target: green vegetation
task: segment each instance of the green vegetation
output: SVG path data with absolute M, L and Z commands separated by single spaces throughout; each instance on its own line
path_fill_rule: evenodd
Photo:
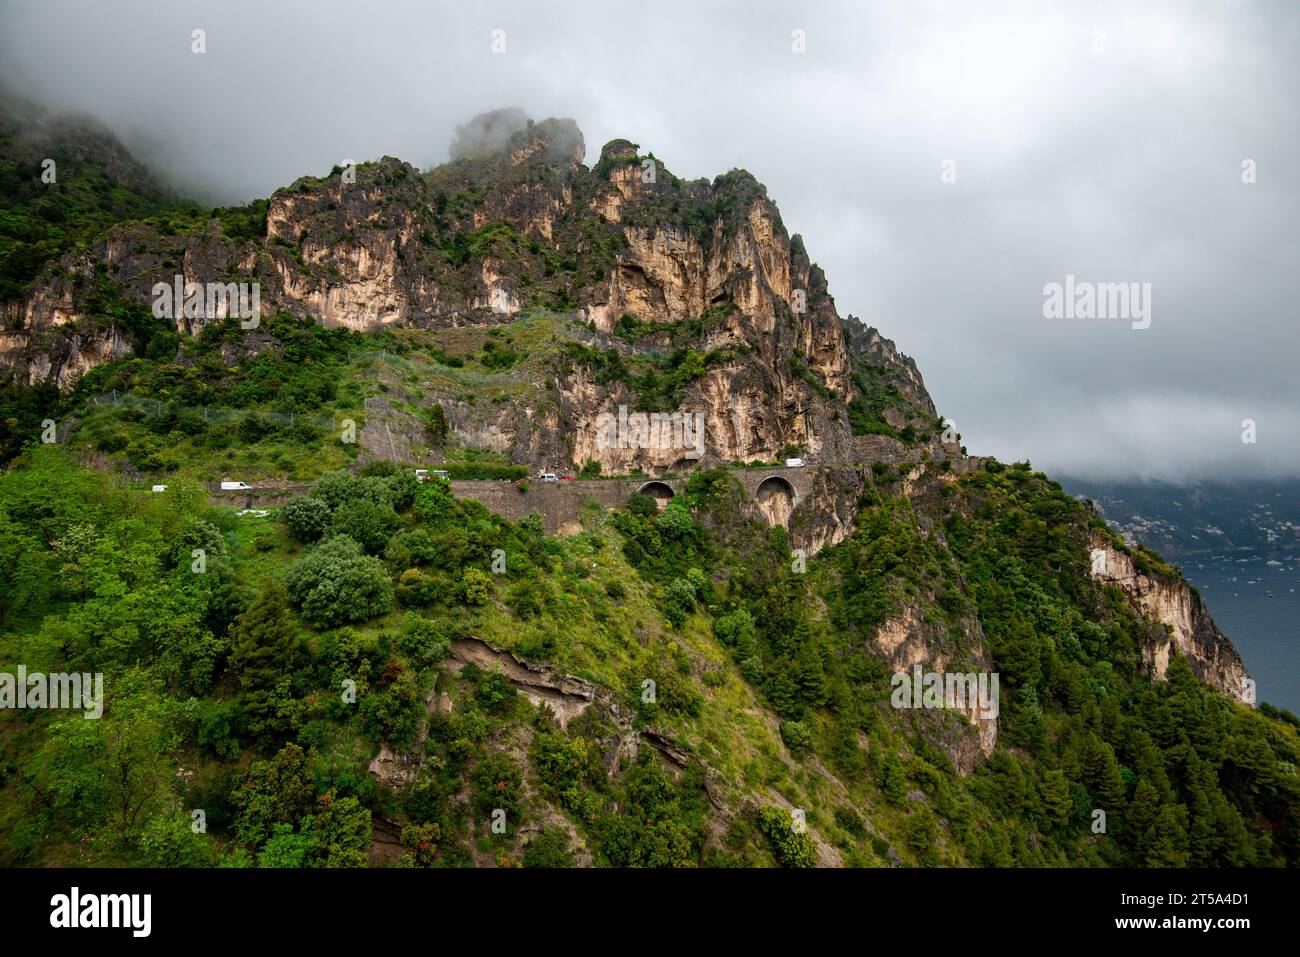
M 669 342 L 684 342 L 695 341 L 725 323 L 727 319 L 737 311 L 736 306 L 728 301 L 712 307 L 700 316 L 693 319 L 670 322 L 647 322 L 638 320 L 627 314 L 622 315 L 614 325 L 613 334 L 616 338 L 633 342 L 650 337 L 666 337 Z
M 168 198 L 153 178 L 104 131 L 63 121 L 55 123 L 50 141 L 39 143 L 25 135 L 13 118 L 0 116 L 0 302 L 16 298 L 47 264 L 119 221 L 149 217 L 172 208 L 190 213 L 197 209 L 191 204 L 178 204 Z M 46 159 L 55 161 L 53 167 L 46 165 Z
M 905 394 L 905 387 L 898 371 L 891 367 L 879 364 L 867 354 L 852 354 L 851 382 L 855 393 L 848 404 L 847 415 L 853 435 L 882 435 L 897 439 L 907 444 L 928 442 L 936 425 L 940 431 L 943 424 L 933 422 L 931 414 Z M 892 426 L 885 413 L 890 412 L 895 421 L 901 420 L 907 424 L 900 427 Z
M 513 480 L 527 494 L 526 467 L 462 441 L 514 402 L 547 428 L 567 410 L 542 383 L 581 366 L 617 401 L 630 393 L 646 411 L 678 409 L 693 382 L 744 357 L 746 346 L 707 350 L 700 340 L 735 316 L 727 301 L 688 321 L 657 325 L 622 316 L 612 330 L 622 349 L 598 350 L 573 314 L 622 255 L 624 227 L 662 226 L 703 248 L 734 234 L 765 191 L 747 172 L 686 184 L 666 171 L 620 224 L 590 214 L 610 186 L 579 175 L 545 242 L 491 218 L 501 191 L 555 183 L 555 170 L 526 160 L 487 175 L 490 158 L 466 158 L 423 174 L 390 159 L 358 167 L 359 183 L 391 187 L 375 214 L 342 227 L 323 178 L 304 177 L 289 188 L 314 239 L 352 244 L 363 231 L 413 227 L 399 254 L 413 276 L 474 299 L 487 256 L 525 307 L 514 317 L 360 334 L 277 313 L 250 332 L 232 318 L 187 338 L 128 298 L 110 266 L 78 276 L 89 326 L 119 330 L 132 355 L 94 367 L 70 390 L 0 385 L 0 672 L 102 674 L 103 716 L 88 721 L 78 708 L 0 708 L 0 864 L 310 867 L 816 866 L 1295 866 L 1300 863 L 1300 718 L 1267 706 L 1252 710 L 1208 688 L 1176 654 L 1161 682 L 1150 679 L 1149 658 L 1167 634 L 1086 567 L 1101 521 L 1026 463 L 989 466 L 949 482 L 878 461 L 863 471 L 851 535 L 808 559 L 791 551 L 801 532 L 757 522 L 743 488 L 726 469 L 695 470 L 668 505 L 639 493 L 615 510 L 589 500 L 568 537 L 549 536 L 539 513 L 511 523 L 438 481 L 416 482 L 412 467 L 442 467 L 455 479 Z M 57 190 L 40 183 L 30 147 L 0 129 L 0 299 L 19 292 L 58 257 L 112 230 L 253 244 L 267 232 L 267 202 L 210 211 L 169 204 L 131 170 L 112 180 L 93 162 L 63 163 Z M 927 444 L 940 425 L 905 369 L 856 353 L 846 417 L 854 433 Z M 898 660 L 942 662 L 948 671 L 998 674 L 998 724 L 975 727 L 961 712 L 892 707 L 891 678 Z M 303 483 L 266 518 L 211 505 L 203 484 L 220 475 Z M 801 354 L 785 352 L 772 373 L 807 383 L 806 397 L 838 401 Z M 310 275 L 301 247 L 281 238 L 255 250 Z M 1153 552 L 1130 550 L 1139 571 L 1174 579 L 1178 573 Z M 60 445 L 39 442 L 47 418 L 61 428 Z M 392 435 L 392 453 L 418 462 L 370 460 Z M 361 457 L 355 435 L 383 435 Z M 136 488 L 166 475 L 161 494 Z
M 561 364 L 586 366 L 590 370 L 598 383 L 607 387 L 622 386 L 633 390 L 644 409 L 669 410 L 677 408 L 683 400 L 686 387 L 713 366 L 730 364 L 743 354 L 743 347 L 725 347 L 711 350 L 703 354 L 692 348 L 682 348 L 662 356 L 625 356 L 613 348 L 603 351 L 575 343 L 566 343 Z
M 924 508 L 882 486 L 868 490 L 854 535 L 792 575 L 785 532 L 749 522 L 726 471 L 697 472 L 667 509 L 637 499 L 592 530 L 564 540 L 546 536 L 535 519 L 512 524 L 394 466 L 328 474 L 269 525 L 206 506 L 199 488 L 180 480 L 161 496 L 127 490 L 75 465 L 58 447 L 33 446 L 0 479 L 0 660 L 33 670 L 104 673 L 105 717 L 87 722 L 77 711 L 22 711 L 1 722 L 0 856 L 7 862 L 256 866 L 358 866 L 371 858 L 370 817 L 378 813 L 400 824 L 403 866 L 569 866 L 579 851 L 601 866 L 807 866 L 829 853 L 849 863 L 878 864 L 888 851 L 915 865 L 1253 865 L 1295 863 L 1298 851 L 1297 722 L 1237 705 L 1200 684 L 1177 656 L 1159 685 L 1142 675 L 1140 653 L 1150 629 L 1112 588 L 1093 585 L 1085 567 L 1092 523 L 1080 505 L 1025 465 L 976 472 Z M 957 667 L 980 670 L 981 644 L 1003 680 L 998 747 L 965 778 L 948 749 L 963 723 L 945 714 L 898 712 L 889 707 L 889 666 L 873 647 L 877 627 L 907 612 L 924 623 L 933 646 Z M 446 667 L 451 641 L 470 636 L 606 687 L 639 729 L 675 741 L 686 763 L 669 762 L 647 744 L 611 778 L 601 758 L 621 735 L 605 707 L 591 705 L 561 728 L 548 707 L 528 704 L 499 665 Z M 703 789 L 705 766 L 755 801 L 754 814 L 730 818 L 720 844 L 708 838 L 714 811 Z M 365 771 L 380 745 L 423 756 L 408 784 L 387 787 Z M 807 815 L 806 830 L 769 797 L 769 788 Z M 206 832 L 188 828 L 193 807 L 205 809 Z M 1095 809 L 1106 811 L 1106 833 L 1094 833 Z M 920 529 L 937 520 L 944 540 Z M 445 694 L 451 710 L 425 706 Z

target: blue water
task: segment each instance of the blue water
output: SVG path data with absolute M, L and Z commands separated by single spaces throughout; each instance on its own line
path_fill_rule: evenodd
M 1300 714 L 1300 559 L 1292 556 L 1281 559 L 1282 565 L 1268 565 L 1264 559 L 1256 557 L 1243 560 L 1223 558 L 1185 560 L 1182 565 L 1183 575 L 1198 588 L 1218 626 L 1233 641 L 1257 687 L 1257 699 Z

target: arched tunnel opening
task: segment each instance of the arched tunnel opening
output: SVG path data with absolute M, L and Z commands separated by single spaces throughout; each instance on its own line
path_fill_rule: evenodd
M 758 507 L 770 525 L 780 525 L 788 528 L 789 519 L 795 505 L 795 490 L 789 481 L 779 476 L 771 476 L 762 481 L 757 488 L 755 496 Z
M 660 481 L 645 482 L 638 490 L 640 493 L 652 496 L 656 499 L 659 508 L 663 509 L 675 496 L 673 489 L 667 483 Z

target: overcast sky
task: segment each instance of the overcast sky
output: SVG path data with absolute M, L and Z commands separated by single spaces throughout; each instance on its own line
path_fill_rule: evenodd
M 827 275 L 841 313 L 858 315 L 916 358 L 941 413 L 954 419 L 969 449 L 1064 474 L 1182 478 L 1300 474 L 1300 169 L 1300 2 L 824 2 L 388 2 L 384 0 L 84 2 L 0 0 L 0 86 L 53 108 L 93 112 L 191 194 L 214 201 L 242 202 L 341 161 L 395 155 L 424 168 L 445 159 L 456 125 L 483 110 L 516 105 L 535 117 L 573 116 L 585 134 L 589 164 L 607 140 L 627 136 L 685 178 L 710 177 L 740 165 L 757 175 Z M 1044 285 L 1079 281 L 1151 283 L 1151 326 L 1135 330 L 1127 319 L 1045 319 Z M 193 29 L 206 30 L 206 54 L 191 53 Z M 1255 420 L 1256 443 L 1242 443 L 1242 420 Z M 1242 183 L 1245 160 L 1253 160 L 1256 183 Z M 505 52 L 493 53 L 495 30 L 504 31 Z

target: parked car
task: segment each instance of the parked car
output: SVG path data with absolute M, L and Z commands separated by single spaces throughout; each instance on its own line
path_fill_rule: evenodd
M 417 481 L 425 481 L 429 479 L 429 469 L 414 469 L 414 475 Z
M 432 473 L 433 477 L 450 482 L 451 480 L 451 476 L 449 472 L 445 470 L 433 470 Z
M 221 490 L 249 490 L 254 487 L 243 481 L 221 481 L 220 486 Z
M 168 487 L 164 484 L 157 484 L 152 486 L 151 492 L 158 493 L 165 492 Z
M 788 468 L 800 468 L 806 465 L 805 461 L 801 458 L 789 458 L 785 460 L 785 466 Z
M 558 481 L 556 474 L 552 472 L 541 472 L 538 477 L 540 482 L 547 483 L 552 483 Z

